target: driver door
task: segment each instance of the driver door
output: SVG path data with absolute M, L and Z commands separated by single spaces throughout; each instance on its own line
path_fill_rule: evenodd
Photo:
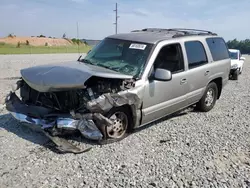
M 186 107 L 187 105 L 186 95 L 188 91 L 188 87 L 185 69 L 182 49 L 180 44 L 174 44 L 166 45 L 161 48 L 155 61 L 153 67 L 154 71 L 157 68 L 165 69 L 171 71 L 172 75 L 172 79 L 169 81 L 160 81 L 153 79 L 148 79 L 144 90 L 143 107 L 142 111 L 143 115 L 142 120 L 142 124 L 146 124 L 160 118 L 177 111 L 182 108 Z

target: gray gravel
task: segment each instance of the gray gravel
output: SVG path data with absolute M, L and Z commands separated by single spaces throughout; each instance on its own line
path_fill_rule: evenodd
M 49 147 L 50 141 L 38 131 L 22 125 L 12 118 L 4 109 L 0 109 L 0 187 L 119 187 L 235 187 L 250 187 L 250 109 L 250 58 L 248 55 L 243 72 L 238 81 L 230 81 L 223 91 L 222 96 L 213 110 L 207 113 L 194 112 L 192 108 L 185 110 L 174 116 L 166 118 L 136 132 L 120 142 L 102 146 L 93 145 L 93 149 L 88 152 L 79 155 L 69 154 L 58 154 Z M 18 77 L 20 68 L 41 64 L 56 62 L 78 58 L 77 54 L 62 54 L 58 55 L 24 55 L 0 56 L 0 97 L 7 93 L 10 85 L 14 80 L 4 78 Z M 80 144 L 84 146 L 91 145 L 83 140 Z

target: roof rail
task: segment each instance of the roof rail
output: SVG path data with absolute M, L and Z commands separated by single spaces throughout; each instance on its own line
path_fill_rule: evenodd
M 170 33 L 174 32 L 173 38 L 176 37 L 184 36 L 195 35 L 217 35 L 217 34 L 210 31 L 196 29 L 180 28 L 171 28 L 167 29 L 163 28 L 145 28 L 141 30 L 135 30 L 131 32 L 155 32 Z
M 141 30 L 134 30 L 130 32 L 159 32 L 168 31 L 168 29 L 156 28 L 145 28 Z
M 190 33 L 195 32 L 193 33 L 197 32 L 199 34 L 203 33 L 206 34 L 212 34 L 212 35 L 216 34 L 210 31 L 204 30 L 195 29 L 181 28 L 172 28 L 167 30 L 172 31 L 176 31 Z

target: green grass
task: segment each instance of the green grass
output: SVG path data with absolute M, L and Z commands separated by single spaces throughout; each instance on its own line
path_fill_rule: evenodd
M 0 43 L 0 54 L 43 54 L 62 53 L 78 53 L 78 47 L 77 45 L 67 46 L 30 46 L 23 44 L 21 44 L 20 48 L 17 48 L 17 46 L 3 43 Z M 79 45 L 79 51 L 80 53 L 84 53 L 88 52 L 91 48 L 90 46 Z

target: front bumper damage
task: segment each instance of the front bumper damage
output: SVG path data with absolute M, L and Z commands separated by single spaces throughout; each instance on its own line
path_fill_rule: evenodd
M 80 149 L 68 142 L 64 139 L 60 137 L 61 132 L 66 131 L 78 131 L 86 138 L 91 140 L 100 141 L 107 138 L 106 133 L 106 126 L 112 126 L 112 122 L 107 118 L 103 115 L 111 109 L 111 108 L 126 105 L 130 105 L 132 112 L 135 125 L 141 117 L 138 111 L 141 102 L 136 94 L 128 93 L 122 95 L 116 94 L 106 94 L 99 97 L 87 103 L 87 107 L 91 113 L 83 114 L 78 114 L 73 112 L 69 114 L 53 114 L 50 109 L 44 108 L 44 107 L 28 105 L 24 104 L 14 92 L 10 92 L 7 96 L 5 100 L 5 104 L 6 108 L 12 115 L 16 119 L 21 122 L 30 124 L 38 126 L 50 140 L 52 140 L 60 151 L 65 153 L 75 153 L 75 154 L 84 152 L 89 151 L 90 148 L 84 149 Z M 50 131 L 55 130 L 57 131 Z
M 99 129 L 98 129 L 93 121 L 93 116 L 95 115 L 90 114 L 86 114 L 80 119 L 73 119 L 73 116 L 61 114 L 55 114 L 54 118 L 50 118 L 45 115 L 50 115 L 49 113 L 50 111 L 45 108 L 41 107 L 33 106 L 28 106 L 22 103 L 22 101 L 18 98 L 16 94 L 11 92 L 7 97 L 6 102 L 6 109 L 11 113 L 13 117 L 21 122 L 40 126 L 43 129 L 53 128 L 55 126 L 59 129 L 75 130 L 79 130 L 84 137 L 94 140 L 100 140 L 104 137 L 103 136 Z M 61 116 L 66 116 L 64 117 Z

